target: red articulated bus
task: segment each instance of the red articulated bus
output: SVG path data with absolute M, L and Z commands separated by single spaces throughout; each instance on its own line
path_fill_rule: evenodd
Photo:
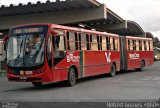
M 145 66 L 153 65 L 153 44 L 151 39 L 142 38 L 125 36 L 119 36 L 119 35 L 96 31 L 58 25 L 52 24 L 31 24 L 29 25 L 24 25 L 13 27 L 11 28 L 8 36 L 7 55 L 7 76 L 9 81 L 20 81 L 31 82 L 35 86 L 41 86 L 43 82 L 55 82 L 67 80 L 68 85 L 72 86 L 76 84 L 76 79 L 101 74 L 108 73 L 112 76 L 115 76 L 117 71 L 123 70 L 136 69 L 143 70 Z

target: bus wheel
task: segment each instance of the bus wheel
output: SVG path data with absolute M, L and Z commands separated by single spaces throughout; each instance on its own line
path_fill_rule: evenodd
M 37 87 L 41 87 L 42 86 L 42 82 L 32 82 L 33 86 Z
M 77 78 L 76 77 L 76 73 L 74 68 L 70 68 L 68 74 L 68 79 L 67 84 L 70 86 L 74 86 L 76 83 Z
M 114 64 L 112 62 L 111 69 L 111 70 L 109 74 L 110 74 L 110 77 L 114 77 L 116 74 L 116 68 Z
M 141 61 L 141 65 L 140 68 L 136 69 L 139 71 L 144 71 L 145 65 L 144 61 Z

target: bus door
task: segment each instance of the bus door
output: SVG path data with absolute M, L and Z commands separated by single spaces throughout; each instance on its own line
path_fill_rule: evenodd
M 53 51 L 52 38 L 53 37 L 51 33 L 49 33 L 47 40 L 46 50 L 47 49 L 46 53 L 47 51 L 46 56 L 49 68 L 50 73 L 51 71 L 52 76 L 52 80 L 53 80 L 53 76 L 54 70 L 53 71 L 54 67 L 53 63 L 54 61 L 53 60 L 54 56 L 53 55 Z
M 51 34 L 51 43 L 52 49 L 51 47 L 52 51 L 52 69 L 53 79 L 54 81 L 58 81 L 60 79 L 61 73 L 59 72 L 57 72 L 65 67 L 65 64 L 61 62 L 62 60 L 63 61 L 66 55 L 65 40 L 64 31 L 55 30 L 51 32 L 52 36 Z M 60 61 L 61 63 L 60 65 Z
M 128 63 L 127 56 L 127 49 L 126 40 L 126 36 L 120 36 L 120 69 L 123 70 L 127 70 L 127 61 Z

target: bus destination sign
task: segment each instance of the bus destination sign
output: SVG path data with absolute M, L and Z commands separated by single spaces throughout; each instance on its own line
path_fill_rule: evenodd
M 35 27 L 33 28 L 23 28 L 14 30 L 14 34 L 18 34 L 27 33 L 32 33 L 39 32 L 43 32 L 43 28 L 41 27 Z

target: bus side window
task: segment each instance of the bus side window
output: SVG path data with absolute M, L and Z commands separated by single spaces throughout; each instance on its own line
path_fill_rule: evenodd
M 54 58 L 63 58 L 65 55 L 65 51 L 64 53 L 65 49 L 65 37 L 63 36 L 54 36 L 53 39 L 54 55 Z
M 75 49 L 78 50 L 78 36 L 76 32 L 75 35 Z
M 86 42 L 87 47 L 87 51 L 88 50 L 92 49 L 90 48 L 89 35 L 87 33 L 86 38 L 86 40 L 87 44 Z
M 60 36 L 55 36 L 54 39 L 56 49 L 57 48 L 59 48 L 60 40 Z
M 114 45 L 113 41 L 113 37 L 110 37 L 110 50 L 114 50 L 114 46 L 113 43 Z
M 66 49 L 66 45 L 65 47 L 66 43 L 65 45 L 66 41 L 65 43 L 65 37 L 64 36 L 60 36 L 59 40 L 60 38 L 59 47 L 60 52 L 61 51 L 65 51 Z
M 116 50 L 115 45 L 115 38 L 113 38 L 113 50 L 115 51 Z
M 151 50 L 150 47 L 150 41 L 148 41 L 149 51 Z
M 147 48 L 146 41 L 144 41 L 144 50 L 147 51 Z
M 139 50 L 142 51 L 142 43 L 140 39 L 139 42 Z
M 130 40 L 128 40 L 128 51 L 130 51 Z
M 145 51 L 144 42 L 142 39 L 142 51 Z
M 107 50 L 107 45 L 106 38 L 108 37 L 103 36 L 102 39 L 102 50 L 105 51 Z
M 91 35 L 92 39 L 91 37 L 91 50 L 97 51 L 98 50 L 98 46 L 97 37 L 96 35 Z
M 136 40 L 136 51 L 139 51 L 139 40 Z
M 67 34 L 67 38 L 68 37 L 70 38 L 66 40 L 70 41 L 68 42 L 69 44 L 68 43 L 69 48 L 67 49 L 72 50 L 76 50 L 77 49 L 76 46 L 76 38 L 77 40 L 76 35 L 77 37 L 76 33 L 72 32 L 68 32 Z
M 111 48 L 110 39 L 111 38 L 107 36 L 106 39 L 107 50 L 110 50 Z
M 118 48 L 118 38 L 115 38 L 115 49 L 117 52 Z
M 86 44 L 87 39 L 86 38 L 86 34 L 80 34 L 81 44 L 81 50 L 87 50 L 87 45 L 86 47 L 87 42 Z
M 146 50 L 149 51 L 150 47 L 149 49 L 149 41 L 146 41 L 146 48 L 147 46 Z
M 130 51 L 133 51 L 134 49 L 134 48 L 133 45 L 134 47 L 133 41 L 134 40 L 130 40 Z
M 136 51 L 136 40 L 133 40 L 133 51 Z
M 150 50 L 153 51 L 153 43 L 154 42 L 150 41 Z

